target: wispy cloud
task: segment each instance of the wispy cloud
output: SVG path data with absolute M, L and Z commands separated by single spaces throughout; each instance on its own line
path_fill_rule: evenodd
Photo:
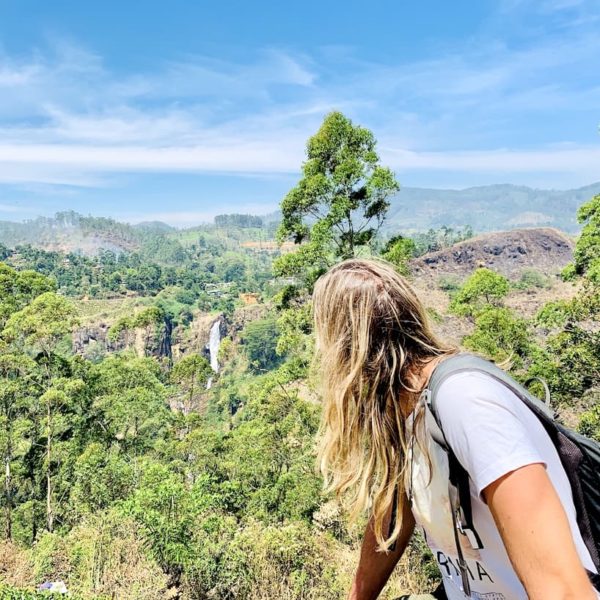
M 598 178 L 600 157 L 596 136 L 600 90 L 595 74 L 600 54 L 600 38 L 589 26 L 589 19 L 598 15 L 585 0 L 504 0 L 486 39 L 481 33 L 441 53 L 437 58 L 397 63 L 365 61 L 355 58 L 351 52 L 315 49 L 311 55 L 271 48 L 237 63 L 198 55 L 162 62 L 151 72 L 113 73 L 94 52 L 62 42 L 24 58 L 0 54 L 0 182 L 58 185 L 101 186 L 116 174 L 145 172 L 263 174 L 297 172 L 303 159 L 305 140 L 318 126 L 325 112 L 338 108 L 376 131 L 383 159 L 402 173 L 436 171 L 484 172 L 505 178 L 507 173 L 568 173 L 583 183 Z M 502 37 L 497 23 L 525 12 L 558 14 L 563 26 L 549 35 L 513 42 Z
M 4 204 L 0 203 L 0 213 L 24 213 L 22 212 L 34 213 L 38 211 L 38 209 L 33 207 L 18 205 L 14 205 Z

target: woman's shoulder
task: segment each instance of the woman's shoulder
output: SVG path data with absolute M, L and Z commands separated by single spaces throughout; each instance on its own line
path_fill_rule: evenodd
M 516 398 L 516 395 L 505 385 L 488 373 L 476 370 L 469 370 L 450 374 L 441 382 L 437 390 L 437 399 L 449 396 L 472 397 L 488 397 L 491 399 L 501 396 L 511 396 Z
M 521 421 L 529 421 L 530 417 L 535 418 L 529 411 L 517 395 L 505 385 L 486 372 L 472 370 L 459 372 L 450 375 L 439 385 L 436 395 L 436 409 L 442 423 L 452 424 L 485 417 L 487 419 L 517 418 Z

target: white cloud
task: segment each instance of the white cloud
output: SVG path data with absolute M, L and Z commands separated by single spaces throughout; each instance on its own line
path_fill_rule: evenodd
M 315 131 L 325 113 L 338 108 L 373 129 L 379 139 L 382 159 L 401 172 L 456 171 L 505 175 L 512 173 L 567 173 L 583 182 L 598 178 L 599 153 L 589 137 L 567 147 L 558 144 L 573 141 L 569 126 L 559 127 L 561 120 L 570 122 L 575 111 L 596 111 L 600 103 L 600 87 L 593 76 L 600 50 L 600 36 L 574 26 L 567 33 L 512 47 L 502 38 L 468 40 L 433 59 L 394 64 L 359 62 L 349 52 L 327 50 L 307 57 L 278 49 L 267 49 L 248 60 L 235 63 L 198 56 L 158 64 L 154 71 L 121 76 L 109 71 L 99 56 L 70 44 L 58 43 L 51 51 L 34 53 L 28 61 L 0 55 L 0 182 L 87 186 L 103 186 L 116 174 L 127 172 L 268 174 L 297 173 L 304 157 L 305 139 Z M 575 0 L 546 0 L 543 5 L 558 12 L 590 5 Z M 537 141 L 527 120 L 551 114 Z M 504 1 L 505 12 L 532 10 L 529 0 Z M 507 130 L 515 133 L 515 140 L 505 141 Z M 337 61 L 331 69 L 326 60 Z
M 226 142 L 219 145 L 159 148 L 132 146 L 78 146 L 24 145 L 14 146 L 0 145 L 0 182 L 31 181 L 79 185 L 99 184 L 103 175 L 120 172 L 222 173 L 236 174 L 252 174 L 295 173 L 302 159 L 300 143 L 291 144 L 274 140 L 263 141 L 258 139 L 242 143 Z M 482 172 L 504 176 L 508 173 L 563 173 L 585 182 L 597 179 L 600 165 L 600 146 L 555 147 L 527 150 L 504 149 L 483 151 L 417 152 L 383 145 L 380 150 L 384 162 L 399 172 L 428 171 Z M 69 172 L 78 173 L 80 178 L 70 181 Z
M 28 206 L 16 205 L 4 204 L 0 203 L 0 213 L 23 213 L 25 212 L 30 213 L 34 213 L 38 212 L 38 209 L 33 207 Z

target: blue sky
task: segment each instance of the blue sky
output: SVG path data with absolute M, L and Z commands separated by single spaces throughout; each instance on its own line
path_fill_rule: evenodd
M 577 187 L 600 180 L 600 0 L 468 0 L 284 2 L 257 0 L 211 2 L 138 0 L 101 2 L 0 0 L 0 219 L 20 220 L 71 208 L 86 214 L 108 215 L 133 222 L 156 218 L 178 226 L 194 225 L 222 212 L 269 213 L 297 180 L 306 142 L 328 111 L 338 109 L 375 132 L 382 161 L 393 168 L 403 186 L 457 188 L 503 182 L 555 188 Z

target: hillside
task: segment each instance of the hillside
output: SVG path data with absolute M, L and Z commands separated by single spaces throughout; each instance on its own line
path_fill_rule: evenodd
M 0 221 L 0 242 L 9 248 L 28 244 L 34 247 L 55 252 L 75 252 L 90 256 L 98 254 L 100 249 L 109 250 L 117 253 L 131 251 L 138 249 L 144 234 L 156 231 L 156 225 L 134 227 L 108 218 L 85 216 L 73 211 L 58 212 L 53 218 L 41 217 L 23 222 Z
M 427 254 L 412 261 L 412 269 L 416 279 L 422 278 L 436 280 L 444 276 L 453 276 L 462 281 L 478 267 L 487 267 L 515 281 L 525 269 L 534 269 L 547 276 L 554 276 L 573 259 L 573 243 L 570 238 L 557 230 L 549 228 L 534 228 L 483 234 L 459 243 L 449 248 Z
M 461 190 L 448 190 L 405 187 L 391 199 L 389 211 L 382 230 L 384 234 L 412 233 L 445 227 L 461 229 L 469 225 L 477 232 L 510 230 L 528 227 L 551 227 L 575 234 L 579 229 L 576 217 L 577 206 L 600 191 L 600 182 L 588 186 L 571 190 L 547 190 L 504 184 L 468 188 Z M 94 257 L 102 249 L 118 253 L 139 250 L 147 244 L 181 245 L 186 246 L 197 243 L 199 236 L 212 236 L 216 239 L 227 239 L 233 249 L 245 244 L 263 246 L 273 240 L 280 214 L 275 212 L 260 218 L 247 215 L 241 216 L 261 222 L 262 226 L 236 226 L 236 222 L 222 217 L 239 217 L 239 215 L 220 215 L 214 224 L 207 224 L 179 230 L 161 222 L 150 221 L 132 225 L 101 217 L 83 216 L 71 210 L 55 214 L 54 218 L 40 217 L 24 222 L 0 221 L 0 244 L 10 247 L 27 244 L 49 251 L 74 252 Z
M 160 262 L 180 263 L 183 249 L 198 246 L 205 249 L 209 246 L 221 246 L 236 250 L 245 242 L 255 242 L 259 245 L 275 236 L 276 224 L 268 223 L 250 227 L 238 224 L 234 221 L 222 223 L 223 218 L 237 215 L 217 215 L 215 224 L 206 224 L 179 230 L 165 223 L 156 221 L 143 222 L 133 225 L 110 218 L 85 216 L 74 211 L 58 212 L 52 217 L 39 217 L 24 222 L 0 221 L 0 244 L 10 248 L 25 245 L 50 252 L 73 253 L 95 258 L 107 249 L 117 255 L 128 252 L 141 252 L 153 257 Z M 261 217 L 250 217 L 258 223 L 262 223 Z
M 561 279 L 558 274 L 572 260 L 574 244 L 570 238 L 557 230 L 549 228 L 536 228 L 483 234 L 456 244 L 444 250 L 429 253 L 411 261 L 411 281 L 419 296 L 434 315 L 438 315 L 433 325 L 441 337 L 460 344 L 464 337 L 472 333 L 472 323 L 448 312 L 451 296 L 478 267 L 486 267 L 507 277 L 511 281 L 512 287 L 505 304 L 526 318 L 532 318 L 546 302 L 561 300 L 567 301 L 573 298 L 577 292 L 577 287 Z

